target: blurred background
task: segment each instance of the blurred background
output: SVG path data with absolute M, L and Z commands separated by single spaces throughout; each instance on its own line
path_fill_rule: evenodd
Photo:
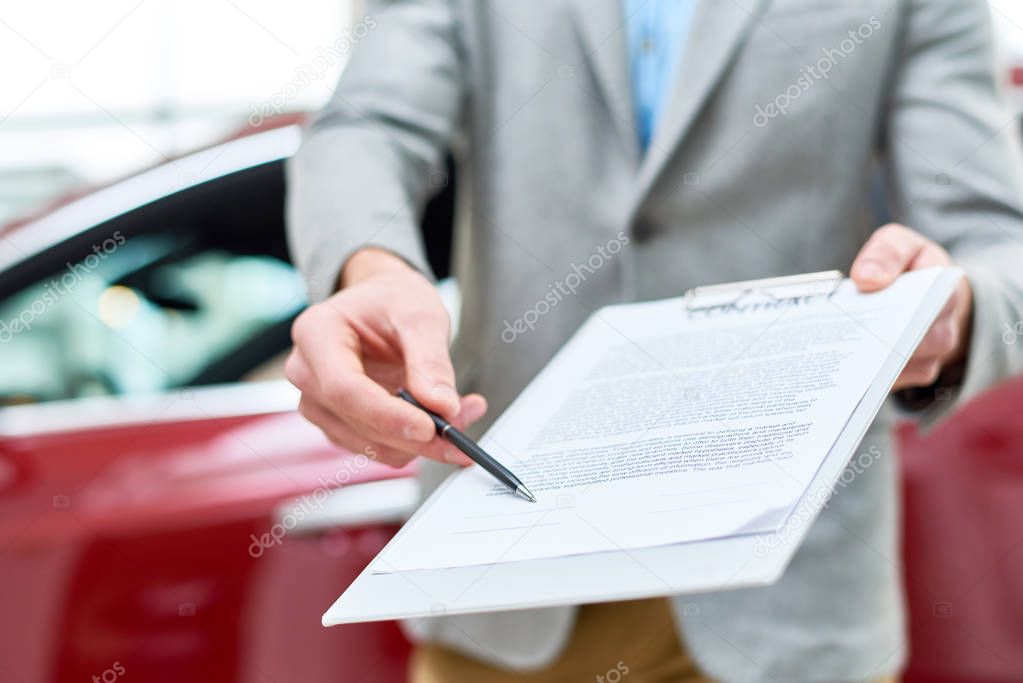
M 277 114 L 315 111 L 327 99 L 348 55 L 330 53 L 335 41 L 354 25 L 361 0 L 306 0 L 299 10 L 266 0 L 185 0 L 174 3 L 157 0 L 109 0 L 97 6 L 50 0 L 6 8 L 0 21 L 0 61 L 8 65 L 0 95 L 0 223 L 31 212 L 68 193 L 99 185 L 229 137 L 271 111 Z M 1006 65 L 1023 68 L 1023 5 L 1013 0 L 990 0 Z M 1023 82 L 1017 82 L 1016 105 L 1023 110 Z
M 314 111 L 328 97 L 356 37 L 351 34 L 356 8 L 343 0 L 311 0 L 299 12 L 274 2 L 173 2 L 131 0 L 91 6 L 78 3 L 37 3 L 5 11 L 0 19 L 0 60 L 9 65 L 0 101 L 0 224 L 40 215 L 75 198 L 157 166 L 166 167 L 163 176 L 134 186 L 134 204 L 198 186 L 227 170 L 290 154 L 298 132 L 251 146 L 234 145 L 189 165 L 180 156 L 299 120 L 305 112 Z M 0 401 L 19 402 L 160 389 L 195 377 L 211 354 L 223 353 L 241 335 L 303 304 L 301 284 L 285 261 L 207 248 L 163 271 L 164 288 L 202 298 L 189 320 L 179 314 L 183 309 L 140 298 L 136 289 L 106 286 L 145 252 L 171 249 L 170 224 L 163 233 L 135 241 L 101 265 L 108 277 L 86 279 L 4 350 L 25 362 L 5 364 L 0 371 Z M 143 354 L 162 357 L 159 369 L 136 353 L 114 357 L 105 353 L 112 336 L 104 326 L 90 325 L 76 304 L 95 301 L 98 319 L 121 333 Z M 0 320 L 11 320 L 25 303 L 16 297 L 0 308 Z M 34 234 L 9 234 L 6 247 L 16 249 Z M 61 367 L 59 375 L 43 370 L 41 357 Z M 236 283 L 226 289 L 212 286 L 211 278 Z M 110 204 L 102 209 L 112 214 L 121 208 Z M 57 340 L 73 336 L 73 346 Z
M 41 2 L 6 9 L 0 23 L 0 58 L 7 66 L 0 102 L 0 147 L 4 150 L 0 175 L 0 220 L 5 222 L 69 192 L 99 185 L 232 136 L 249 123 L 249 115 L 269 104 L 277 113 L 313 111 L 326 99 L 348 55 L 340 54 L 319 59 L 353 22 L 354 9 L 352 0 L 307 0 L 298 11 L 279 2 L 235 0 L 165 2 L 161 0 L 112 0 L 103 3 Z M 305 73 L 305 86 L 283 89 Z
M 408 645 L 394 623 L 321 629 L 318 617 L 386 541 L 417 498 L 411 468 L 395 472 L 333 448 L 294 412 L 297 397 L 280 373 L 290 325 L 313 289 L 290 265 L 283 234 L 283 163 L 298 146 L 301 124 L 326 101 L 351 51 L 371 28 L 360 0 L 308 0 L 297 5 L 263 0 L 112 0 L 96 3 L 45 0 L 0 8 L 0 276 L 0 594 L 8 616 L 0 630 L 0 683 L 82 680 L 218 681 L 402 680 Z M 1018 569 L 1023 568 L 1023 521 L 1005 522 L 1005 505 L 1019 511 L 1020 467 L 1004 455 L 1021 455 L 1023 385 L 1005 385 L 940 434 L 921 435 L 907 425 L 902 436 L 906 500 L 905 558 L 915 656 L 906 680 L 1023 681 Z M 1016 110 L 1023 113 L 1023 5 L 1017 0 L 989 0 L 998 41 L 999 73 Z M 422 223 L 434 270 L 446 276 L 452 198 L 446 190 L 429 205 Z M 969 505 L 948 512 L 950 472 L 974 482 Z M 957 529 L 972 547 L 950 559 L 943 543 Z M 458 290 L 446 279 L 441 288 L 454 312 Z M 977 535 L 975 529 L 998 527 L 1000 536 Z

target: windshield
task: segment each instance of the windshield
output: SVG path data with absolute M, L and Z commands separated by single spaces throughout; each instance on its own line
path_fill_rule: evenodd
M 127 240 L 117 232 L 78 262 L 66 264 L 60 272 L 0 302 L 0 405 L 106 395 L 160 391 L 200 383 L 218 363 L 239 361 L 234 355 L 241 347 L 259 346 L 261 335 L 288 324 L 305 303 L 303 282 L 291 265 L 270 256 L 241 255 L 222 250 L 196 250 L 174 235 L 144 235 Z M 251 352 L 254 365 L 280 350 L 275 347 Z

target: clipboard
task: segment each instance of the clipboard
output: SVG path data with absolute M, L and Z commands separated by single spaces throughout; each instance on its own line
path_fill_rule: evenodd
M 829 295 L 837 290 L 844 278 L 843 272 L 837 270 L 777 277 L 698 287 L 686 291 L 684 298 L 687 310 L 692 310 L 698 305 L 733 304 L 751 296 L 757 296 L 770 299 L 780 299 L 795 293 L 819 295 Z
M 957 286 L 963 272 L 953 267 L 941 271 L 921 305 L 913 312 L 909 324 L 850 417 L 793 510 L 801 519 L 799 524 L 784 524 L 777 532 L 742 535 L 663 546 L 466 567 L 375 573 L 368 566 L 321 617 L 324 626 L 385 620 L 471 614 L 701 593 L 770 585 L 781 576 L 834 489 L 905 364 Z M 839 271 L 720 285 L 692 290 L 684 298 L 687 308 L 719 297 L 733 303 L 752 294 L 779 296 L 778 291 L 828 294 L 831 282 L 842 280 Z M 451 477 L 433 495 L 442 495 Z M 409 528 L 406 524 L 391 543 Z

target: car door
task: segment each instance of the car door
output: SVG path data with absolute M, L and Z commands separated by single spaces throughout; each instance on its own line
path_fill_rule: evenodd
M 265 680 L 321 680 L 354 672 L 361 681 L 401 680 L 408 646 L 393 623 L 326 631 L 318 617 L 382 546 L 418 499 L 411 469 L 394 470 L 337 449 L 294 411 L 298 395 L 275 371 L 289 344 L 289 324 L 305 304 L 305 285 L 286 257 L 283 226 L 283 163 L 299 138 L 297 130 L 255 135 L 149 171 L 61 207 L 37 220 L 0 234 L 0 443 L 0 596 L 12 617 L 0 629 L 0 660 L 17 663 L 12 680 L 87 680 L 129 673 L 141 680 Z

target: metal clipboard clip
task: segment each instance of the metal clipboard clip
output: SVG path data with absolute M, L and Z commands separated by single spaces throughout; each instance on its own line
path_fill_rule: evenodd
M 836 291 L 844 277 L 842 271 L 833 270 L 814 273 L 802 274 L 697 287 L 686 291 L 684 298 L 687 311 L 708 306 L 735 304 L 750 296 L 758 296 L 773 300 L 778 300 L 795 296 L 817 295 L 828 296 Z

